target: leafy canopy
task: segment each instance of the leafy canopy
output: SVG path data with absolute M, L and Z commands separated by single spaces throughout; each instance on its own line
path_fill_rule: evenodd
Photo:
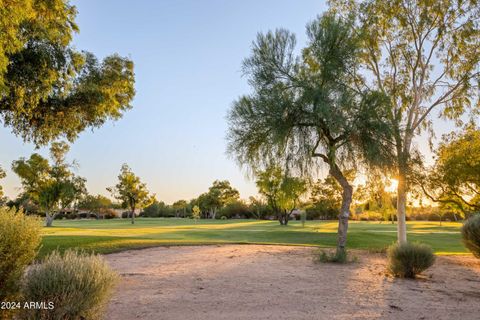
M 71 44 L 73 33 L 79 30 L 75 23 L 76 9 L 68 0 L 17 0 L 12 1 L 0 1 L 0 83 L 0 121 L 24 140 L 40 145 L 46 144 L 50 141 L 62 137 L 72 141 L 85 129 L 99 127 L 108 119 L 118 120 L 129 107 L 135 93 L 134 84 L 133 62 L 116 54 L 107 57 L 100 63 L 92 53 L 75 50 Z

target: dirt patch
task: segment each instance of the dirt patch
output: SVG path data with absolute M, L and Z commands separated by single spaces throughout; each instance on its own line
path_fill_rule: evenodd
M 121 274 L 122 279 L 108 307 L 106 319 L 230 319 L 425 319 L 480 319 L 480 263 L 472 257 L 466 256 L 439 257 L 435 265 L 418 280 L 393 279 L 385 274 L 385 256 L 361 251 L 352 253 L 360 259 L 357 263 L 342 265 L 314 263 L 312 258 L 316 248 L 249 245 L 223 245 L 219 246 L 163 247 L 123 252 L 106 256 L 107 261 Z

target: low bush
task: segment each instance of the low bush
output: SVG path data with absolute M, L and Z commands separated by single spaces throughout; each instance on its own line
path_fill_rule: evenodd
M 396 277 L 407 278 L 415 278 L 417 274 L 418 274 L 432 266 L 435 261 L 435 256 L 431 247 L 425 244 L 415 243 L 398 244 L 398 243 L 389 247 L 387 251 L 388 261 L 388 271 Z
M 480 214 L 476 214 L 465 221 L 461 229 L 463 243 L 468 250 L 470 250 L 475 257 L 480 258 Z
M 0 301 L 11 301 L 18 295 L 19 289 L 19 283 L 25 269 L 35 258 L 41 241 L 41 220 L 37 217 L 27 216 L 21 211 L 14 208 L 0 207 Z
M 350 257 L 350 256 L 346 249 L 342 250 L 336 250 L 333 252 L 322 250 L 319 251 L 314 260 L 317 262 L 324 263 L 338 263 L 342 264 L 352 262 L 356 262 L 358 258 L 354 257 Z
M 44 301 L 53 302 L 54 308 L 50 309 L 25 310 L 24 318 L 29 319 L 100 319 L 106 302 L 118 277 L 100 256 L 86 254 L 73 251 L 67 251 L 62 255 L 55 250 L 40 264 L 33 265 L 26 275 L 23 284 L 23 294 L 25 301 Z

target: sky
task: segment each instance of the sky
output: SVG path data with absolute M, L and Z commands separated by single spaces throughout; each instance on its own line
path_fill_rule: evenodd
M 288 29 L 296 34 L 299 48 L 306 43 L 305 25 L 326 9 L 325 2 L 317 0 L 245 0 L 239 1 L 217 0 L 136 0 L 84 0 L 71 2 L 78 8 L 77 22 L 81 31 L 73 38 L 76 49 L 93 52 L 99 59 L 114 53 L 130 57 L 135 63 L 136 93 L 132 108 L 120 121 L 106 123 L 101 129 L 84 131 L 71 147 L 68 159 L 78 161 L 77 174 L 86 177 L 88 192 L 109 195 L 105 188 L 115 184 L 121 165 L 126 162 L 158 198 L 168 204 L 180 199 L 191 199 L 206 191 L 215 179 L 228 180 L 240 191 L 242 199 L 256 194 L 255 184 L 226 153 L 226 114 L 235 99 L 249 91 L 247 81 L 241 74 L 241 61 L 250 54 L 251 44 L 258 32 L 264 32 L 280 27 Z M 8 128 L 0 127 L 0 165 L 7 171 L 7 178 L 1 181 L 7 196 L 14 197 L 20 192 L 20 181 L 10 169 L 12 161 L 22 157 L 29 157 L 32 152 L 48 155 L 47 148 L 38 150 L 13 135 Z M 453 128 L 437 121 L 434 129 L 440 134 Z M 427 151 L 425 136 L 417 140 L 423 150 Z

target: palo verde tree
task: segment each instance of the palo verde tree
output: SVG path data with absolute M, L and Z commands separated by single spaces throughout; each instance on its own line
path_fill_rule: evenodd
M 130 209 L 131 215 L 131 223 L 135 224 L 135 209 L 147 206 L 153 202 L 155 197 L 150 195 L 145 183 L 142 183 L 139 177 L 135 175 L 127 164 L 122 164 L 121 171 L 118 177 L 118 183 L 114 187 L 106 188 L 117 200 L 121 201 L 123 207 Z
M 45 226 L 51 227 L 54 219 L 58 213 L 67 208 L 79 200 L 86 192 L 85 179 L 74 174 L 71 169 L 75 164 L 66 162 L 65 156 L 69 149 L 69 145 L 64 142 L 54 142 L 50 149 L 51 163 L 40 155 L 36 153 L 32 154 L 29 159 L 21 158 L 12 163 L 12 169 L 20 178 L 24 193 L 45 212 Z
M 287 225 L 290 217 L 293 211 L 298 208 L 300 198 L 307 190 L 307 184 L 304 179 L 297 177 L 289 177 L 287 171 L 284 172 L 279 166 L 272 165 L 261 171 L 255 173 L 257 179 L 256 184 L 259 192 L 265 199 L 276 215 L 280 225 Z
M 414 146 L 414 138 L 423 131 L 428 130 L 433 137 L 431 118 L 432 114 L 439 114 L 444 118 L 458 121 L 467 109 L 480 111 L 478 83 L 480 76 L 480 1 L 475 0 L 466 1 L 458 0 L 432 1 L 422 0 L 367 0 L 363 1 L 349 0 L 331 0 L 332 10 L 345 16 L 356 17 L 356 31 L 361 35 L 362 61 L 363 70 L 372 81 L 367 85 L 380 91 L 388 97 L 390 103 L 385 104 L 389 123 L 393 133 L 392 148 L 395 153 L 396 177 L 398 181 L 397 196 L 398 242 L 403 243 L 407 242 L 406 229 L 406 214 L 407 194 L 411 180 L 412 167 L 417 151 Z
M 339 216 L 338 241 L 338 251 L 345 248 L 353 189 L 346 177 L 344 170 L 353 166 L 357 157 L 378 161 L 387 159 L 388 146 L 383 144 L 388 138 L 381 138 L 389 133 L 383 119 L 386 101 L 381 93 L 360 89 L 363 81 L 358 75 L 358 41 L 350 21 L 328 14 L 315 20 L 307 26 L 308 44 L 299 57 L 294 54 L 296 40 L 294 35 L 283 29 L 259 35 L 254 43 L 251 56 L 244 61 L 243 69 L 253 90 L 252 94 L 240 97 L 234 104 L 228 116 L 229 122 L 229 153 L 235 156 L 238 162 L 254 169 L 266 167 L 271 163 L 283 163 L 282 167 L 289 167 L 292 172 L 296 170 L 307 174 L 315 172 L 321 160 L 328 166 L 330 175 L 335 178 L 342 188 L 342 204 Z
M 416 184 L 420 186 L 427 197 L 432 201 L 459 211 L 463 215 L 474 212 L 480 211 L 480 130 L 471 126 L 459 133 L 452 133 L 443 137 L 436 154 L 436 161 L 432 168 L 425 174 L 419 173 L 416 177 Z
M 76 8 L 69 4 L 69 0 L 26 0 L 1 2 L 0 22 L 0 120 L 5 127 L 10 127 L 12 132 L 26 141 L 32 142 L 38 146 L 62 137 L 72 142 L 83 129 L 99 127 L 108 119 L 116 120 L 122 117 L 123 112 L 131 108 L 130 104 L 134 96 L 134 79 L 133 62 L 116 54 L 107 57 L 100 63 L 92 53 L 75 50 L 71 43 L 73 34 L 79 30 L 75 22 Z

